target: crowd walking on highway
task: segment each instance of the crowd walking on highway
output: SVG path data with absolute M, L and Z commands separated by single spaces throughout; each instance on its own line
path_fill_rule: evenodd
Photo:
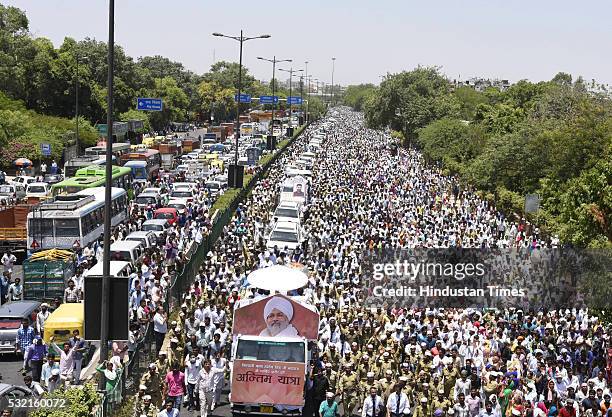
M 319 338 L 310 342 L 303 416 L 328 417 L 359 415 L 363 417 L 611 417 L 612 352 L 609 327 L 589 310 L 556 308 L 553 298 L 549 309 L 509 308 L 500 309 L 387 306 L 382 299 L 375 308 L 363 304 L 367 294 L 364 258 L 373 252 L 401 248 L 519 248 L 531 251 L 558 246 L 556 238 L 543 236 L 537 227 L 522 219 L 510 218 L 436 167 L 426 164 L 418 151 L 394 146 L 396 140 L 386 133 L 365 128 L 362 115 L 339 107 L 322 122 L 314 123 L 285 150 L 238 208 L 199 269 L 182 301 L 176 319 L 170 319 L 163 304 L 172 280 L 186 262 L 190 248 L 199 245 L 213 227 L 210 209 L 213 200 L 201 183 L 197 185 L 193 200 L 175 223 L 162 233 L 130 276 L 130 342 L 113 344 L 113 358 L 97 369 L 106 376 L 107 388 L 111 391 L 144 332 L 151 326 L 157 358 L 141 378 L 134 405 L 134 416 L 178 416 L 186 408 L 207 417 L 225 403 L 231 355 L 233 310 L 239 300 L 265 296 L 268 292 L 248 286 L 247 277 L 254 270 L 275 265 L 298 266 L 308 272 L 308 285 L 292 294 L 317 307 L 320 317 Z M 45 318 L 52 306 L 43 304 L 34 324 L 24 320 L 15 344 L 24 356 L 24 369 L 33 371 L 24 381 L 38 395 L 67 383 L 78 384 L 84 344 L 78 333 L 62 346 L 43 344 Z M 303 151 L 313 131 L 324 125 L 326 138 L 313 166 L 302 216 L 305 240 L 295 249 L 265 246 L 274 221 L 273 214 L 286 167 Z M 103 246 L 98 242 L 78 250 L 79 266 L 62 302 L 81 302 L 84 278 L 95 263 L 102 260 Z M 156 206 L 138 207 L 132 203 L 129 220 L 114 230 L 112 241 L 120 240 L 150 219 Z M 141 188 L 156 186 L 166 191 L 177 178 L 170 175 Z M 11 257 L 2 260 L 5 269 L 11 266 Z

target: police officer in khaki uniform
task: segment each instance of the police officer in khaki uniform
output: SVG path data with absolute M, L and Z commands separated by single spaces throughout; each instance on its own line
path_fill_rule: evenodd
M 414 412 L 412 417 L 431 417 L 429 413 L 428 399 L 425 397 L 421 397 L 418 404 L 416 409 Z
M 379 380 L 378 383 L 379 392 L 386 404 L 386 402 L 395 385 L 393 379 L 392 380 L 393 373 L 390 369 L 385 372 L 385 377 Z
M 153 405 L 152 401 L 152 397 L 149 395 L 145 395 L 142 400 L 142 402 L 136 405 L 135 410 L 135 416 L 140 417 L 144 416 L 149 417 L 157 417 L 158 413 L 157 407 Z
M 162 395 L 164 383 L 165 376 L 163 376 L 158 372 L 155 364 L 151 363 L 149 366 L 149 371 L 144 374 L 140 383 L 148 388 L 146 393 L 151 396 L 151 401 L 154 407 L 160 408 L 162 404 Z
M 327 377 L 329 381 L 329 387 L 330 391 L 332 391 L 336 392 L 337 388 L 338 379 L 338 375 L 336 371 L 333 370 L 333 367 L 331 363 L 327 362 L 325 365 L 325 374 Z
M 451 403 L 449 399 L 445 395 L 445 391 L 443 387 L 443 386 L 437 389 L 437 397 L 432 400 L 431 405 L 431 409 L 434 411 L 439 409 L 443 410 L 447 410 L 451 405 Z
M 343 408 L 344 416 L 351 416 L 353 410 L 359 403 L 361 396 L 358 375 L 352 371 L 352 364 L 346 364 L 344 368 L 344 375 L 340 377 L 338 382 L 337 395 L 341 395 L 341 401 Z

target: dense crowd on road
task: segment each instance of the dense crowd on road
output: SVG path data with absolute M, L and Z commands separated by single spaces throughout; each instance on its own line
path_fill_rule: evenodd
M 302 222 L 307 239 L 295 251 L 282 247 L 266 250 L 265 239 L 271 229 L 280 185 L 285 177 L 285 168 L 303 152 L 313 132 L 324 124 L 315 122 L 279 157 L 237 210 L 206 258 L 184 298 L 176 321 L 170 321 L 162 306 L 173 276 L 180 270 L 190 244 L 199 244 L 212 228 L 209 210 L 212 201 L 203 187 L 198 188 L 197 196 L 176 224 L 161 236 L 131 277 L 130 307 L 133 314 L 128 345 L 115 344 L 113 359 L 98 370 L 106 375 L 109 389 L 148 325 L 152 326 L 158 357 L 141 379 L 135 405 L 134 416 L 176 416 L 184 406 L 206 416 L 223 403 L 231 349 L 233 309 L 239 299 L 258 297 L 267 292 L 248 287 L 247 275 L 254 270 L 280 264 L 299 264 L 308 270 L 309 286 L 296 292 L 320 312 L 319 340 L 311 342 L 304 416 L 421 417 L 545 417 L 612 416 L 610 389 L 612 379 L 609 328 L 588 310 L 556 308 L 553 298 L 549 309 L 426 308 L 379 305 L 371 309 L 362 302 L 367 294 L 364 258 L 373 252 L 399 248 L 519 248 L 530 252 L 557 246 L 558 241 L 541 235 L 539 229 L 523 219 L 510 219 L 437 168 L 428 166 L 418 152 L 394 146 L 395 140 L 385 133 L 366 129 L 361 115 L 341 109 L 325 121 L 326 142 L 318 154 L 309 186 L 309 204 L 304 208 Z M 38 384 L 52 391 L 57 380 L 79 382 L 73 374 L 80 349 L 79 335 L 59 349 L 60 355 L 47 357 L 48 348 L 40 340 L 48 307 L 43 306 L 41 323 L 24 323 L 17 341 L 33 369 L 25 384 Z M 65 302 L 80 301 L 84 274 L 103 256 L 100 242 L 79 250 L 79 269 L 65 296 Z M 113 232 L 113 240 L 120 240 L 150 218 L 155 207 L 131 207 L 130 220 Z M 169 189 L 174 179 L 170 174 L 155 184 L 144 184 Z
M 267 251 L 263 239 L 270 230 L 271 214 L 277 202 L 278 185 L 284 177 L 284 167 L 303 151 L 314 125 L 275 162 L 267 177 L 256 185 L 248 199 L 240 207 L 200 269 L 189 294 L 185 297 L 178 324 L 170 330 L 173 339 L 168 352 L 162 352 L 144 381 L 142 415 L 168 397 L 179 410 L 181 403 L 206 415 L 219 404 L 231 343 L 232 310 L 238 299 L 258 296 L 265 292 L 246 287 L 246 277 L 252 270 L 278 264 L 301 263 L 308 268 L 310 285 L 298 293 L 317 306 L 321 316 L 319 340 L 310 349 L 311 358 L 304 414 L 325 417 L 360 414 L 364 417 L 409 415 L 421 417 L 442 416 L 475 417 L 611 415 L 608 328 L 586 310 L 547 310 L 532 311 L 510 308 L 504 310 L 423 308 L 366 308 L 362 302 L 364 296 L 362 258 L 369 251 L 386 248 L 509 247 L 535 249 L 555 246 L 558 242 L 540 235 L 538 228 L 521 219 L 511 220 L 436 168 L 428 167 L 417 152 L 400 148 L 396 153 L 390 137 L 364 128 L 362 116 L 341 110 L 336 123 L 327 129 L 327 141 L 314 166 L 310 203 L 302 217 L 308 240 L 294 251 L 283 248 Z

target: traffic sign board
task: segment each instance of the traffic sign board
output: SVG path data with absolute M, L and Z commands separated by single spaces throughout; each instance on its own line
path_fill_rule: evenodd
M 51 156 L 51 145 L 47 143 L 42 143 L 40 144 L 41 150 L 41 154 L 44 156 Z
M 278 96 L 260 96 L 259 99 L 260 104 L 277 104 L 279 99 Z
M 287 98 L 287 103 L 291 105 L 291 104 L 298 105 L 302 104 L 302 98 L 298 96 L 290 96 L 288 97 Z
M 238 96 L 236 93 L 235 97 L 235 101 L 237 102 L 239 101 L 242 103 L 250 103 L 251 101 L 251 96 L 247 94 L 240 94 L 240 100 L 238 100 Z
M 154 98 L 137 98 L 137 110 L 150 111 L 162 111 L 162 99 Z

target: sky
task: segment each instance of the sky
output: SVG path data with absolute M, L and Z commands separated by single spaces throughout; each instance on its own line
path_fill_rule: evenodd
M 304 62 L 309 60 L 308 73 L 329 84 L 332 74 L 332 57 L 336 57 L 333 81 L 337 84 L 379 83 L 383 75 L 412 69 L 418 66 L 438 66 L 450 80 L 477 77 L 507 79 L 514 82 L 524 78 L 534 81 L 549 80 L 559 71 L 612 85 L 611 23 L 612 2 L 608 0 L 591 0 L 587 2 L 560 0 L 439 0 L 435 1 L 393 0 L 306 0 L 301 2 L 273 0 L 258 1 L 163 0 L 115 0 L 115 41 L 132 57 L 161 55 L 182 63 L 186 68 L 198 73 L 206 72 L 216 60 L 238 61 L 239 45 L 237 41 L 210 36 L 214 31 L 237 36 L 243 29 L 246 37 L 270 33 L 271 38 L 244 42 L 243 62 L 259 80 L 271 79 L 272 64 L 255 59 L 260 56 L 294 60 L 293 68 L 306 69 Z M 108 40 L 108 0 L 0 0 L 1 4 L 16 6 L 26 11 L 33 36 L 48 38 L 58 47 L 67 35 L 78 40 L 88 37 L 103 41 Z

